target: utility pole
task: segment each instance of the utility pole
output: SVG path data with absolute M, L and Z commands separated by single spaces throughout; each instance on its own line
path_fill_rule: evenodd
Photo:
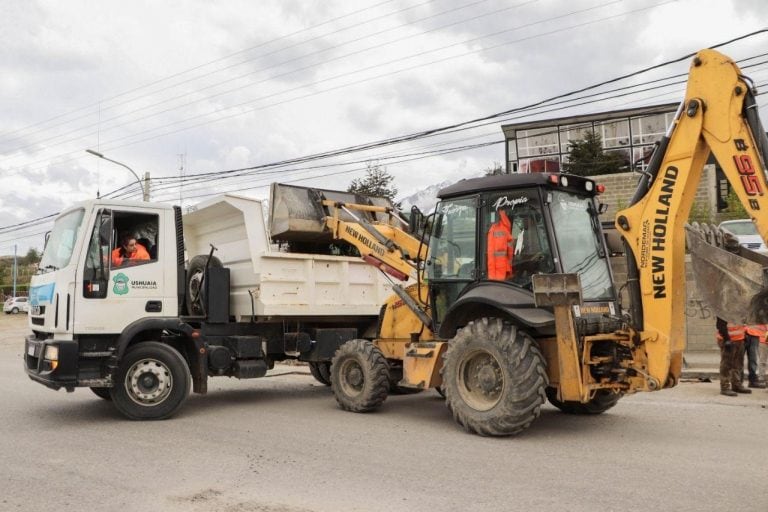
M 183 188 L 185 167 L 186 153 L 181 153 L 183 154 L 178 154 L 179 160 L 180 181 L 179 182 L 179 207 L 182 208 L 183 194 Z
M 13 273 L 13 288 L 12 297 L 16 297 L 17 274 L 17 244 L 14 244 L 14 251 L 13 270 L 12 275 Z
M 144 202 L 148 202 L 150 197 L 150 174 L 147 170 L 144 175 L 144 181 L 142 189 L 143 199 Z

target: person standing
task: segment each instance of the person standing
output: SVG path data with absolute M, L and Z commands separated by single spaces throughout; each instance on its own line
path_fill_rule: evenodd
M 721 351 L 720 374 L 720 394 L 727 396 L 735 396 L 739 393 L 750 394 L 751 390 L 743 386 L 742 377 L 744 353 L 745 326 L 729 324 L 723 319 L 718 317 L 716 321 L 717 341 Z

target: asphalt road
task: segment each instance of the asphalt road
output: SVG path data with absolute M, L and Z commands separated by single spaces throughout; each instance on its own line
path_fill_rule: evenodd
M 721 397 L 716 383 L 684 383 L 672 390 L 626 397 L 613 410 L 596 417 L 570 417 L 547 405 L 533 427 L 517 438 L 490 439 L 467 434 L 453 423 L 442 401 L 434 391 L 410 396 L 391 396 L 378 412 L 358 415 L 339 410 L 329 390 L 305 374 L 246 381 L 211 379 L 208 396 L 192 396 L 176 417 L 168 421 L 136 423 L 125 420 L 107 403 L 83 388 L 73 393 L 54 392 L 29 380 L 21 370 L 25 317 L 0 317 L 0 383 L 3 389 L 0 422 L 0 511 L 45 510 L 288 512 L 313 511 L 656 511 L 768 511 L 768 392 L 733 398 Z

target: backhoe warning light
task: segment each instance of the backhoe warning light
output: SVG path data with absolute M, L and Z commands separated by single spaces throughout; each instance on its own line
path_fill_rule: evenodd
M 606 189 L 605 185 L 599 184 L 598 184 L 596 188 L 597 193 L 600 194 L 604 193 Z

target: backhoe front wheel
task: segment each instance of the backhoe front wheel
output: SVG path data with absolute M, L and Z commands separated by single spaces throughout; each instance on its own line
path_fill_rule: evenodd
M 548 382 L 542 355 L 531 337 L 514 326 L 497 318 L 481 318 L 462 328 L 449 343 L 444 362 L 442 389 L 445 393 L 446 403 L 455 420 L 468 431 L 485 436 L 497 436 L 514 435 L 526 429 L 539 415 L 541 407 L 545 401 L 545 389 Z
M 112 401 L 122 414 L 132 420 L 159 420 L 168 418 L 181 407 L 190 392 L 191 384 L 191 376 L 185 360 L 177 350 L 166 344 L 151 341 L 137 344 L 128 349 L 118 370 L 115 380 L 115 387 L 111 388 Z
M 389 387 L 389 371 L 387 362 L 383 354 L 371 341 L 358 339 L 345 342 L 336 352 L 331 363 L 331 377 L 332 389 L 337 402 L 343 409 L 354 412 L 368 412 L 380 406 L 386 399 Z

